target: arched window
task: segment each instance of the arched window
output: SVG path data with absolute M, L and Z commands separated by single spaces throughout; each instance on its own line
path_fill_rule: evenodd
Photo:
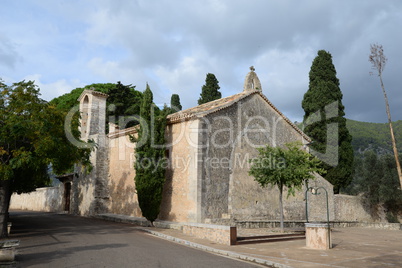
M 88 131 L 88 126 L 89 108 L 89 99 L 88 95 L 86 95 L 82 103 L 81 120 L 81 133 L 82 135 L 86 135 Z

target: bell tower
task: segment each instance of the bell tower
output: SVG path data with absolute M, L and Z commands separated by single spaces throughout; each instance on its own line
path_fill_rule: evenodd
M 103 93 L 92 90 L 84 90 L 78 99 L 80 103 L 80 110 L 81 118 L 80 123 L 81 139 L 86 142 L 90 136 L 100 134 L 105 134 L 106 105 L 106 100 L 108 95 Z
M 106 100 L 109 95 L 92 90 L 84 90 L 78 99 L 80 103 L 79 108 L 81 117 L 80 124 L 81 140 L 87 142 L 90 140 L 96 145 L 91 152 L 90 159 L 92 166 L 90 172 L 80 165 L 76 165 L 75 172 L 77 174 L 72 183 L 72 191 L 73 195 L 71 201 L 72 214 L 87 215 L 95 215 L 101 213 L 106 213 L 108 210 L 110 197 L 108 185 L 109 164 L 108 159 L 108 148 L 109 144 L 106 134 L 105 119 L 106 121 Z
M 262 91 L 262 89 L 260 81 L 256 73 L 255 74 L 255 69 L 252 65 L 250 68 L 250 72 L 247 74 L 245 79 L 243 91 L 256 91 L 254 90 Z

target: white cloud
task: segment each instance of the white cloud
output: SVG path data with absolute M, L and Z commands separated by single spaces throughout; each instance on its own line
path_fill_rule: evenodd
M 184 57 L 177 67 L 173 69 L 160 66 L 155 69 L 155 73 L 159 78 L 163 87 L 169 90 L 169 95 L 165 97 L 167 97 L 172 94 L 179 94 L 182 104 L 184 109 L 197 105 L 203 79 L 205 80 L 205 77 L 201 75 L 203 72 L 204 67 L 199 65 L 199 58 L 188 57 Z M 170 97 L 166 98 L 166 102 L 170 103 Z
M 11 41 L 0 32 L 0 65 L 1 65 L 8 68 L 14 69 L 14 68 L 16 64 L 20 59 L 20 57 L 17 52 L 15 46 Z
M 48 101 L 49 101 L 54 98 L 70 92 L 73 89 L 79 87 L 85 86 L 83 83 L 76 79 L 72 80 L 61 79 L 50 83 L 46 83 L 42 82 L 42 75 L 40 74 L 32 74 L 32 75 L 25 76 L 23 80 L 32 81 L 34 81 L 36 86 L 37 85 L 40 89 L 41 97 Z
M 135 84 L 139 90 L 143 90 L 147 81 L 153 91 L 155 102 L 169 102 L 171 93 L 179 93 L 184 107 L 196 105 L 207 72 L 214 73 L 220 82 L 222 94 L 226 96 L 240 92 L 249 66 L 254 65 L 262 83 L 264 91 L 273 103 L 293 120 L 299 120 L 303 114 L 300 104 L 304 93 L 308 87 L 308 73 L 313 59 L 320 48 L 331 52 L 341 85 L 348 117 L 369 121 L 384 121 L 383 106 L 376 81 L 373 77 L 369 77 L 370 66 L 367 60 L 370 43 L 378 42 L 383 44 L 389 60 L 384 77 L 396 119 L 402 119 L 402 106 L 395 102 L 399 97 L 401 61 L 402 36 L 398 34 L 402 19 L 402 4 L 399 0 L 379 1 L 374 0 L 360 1 L 310 1 L 220 0 L 190 1 L 179 0 L 137 1 L 107 0 L 75 1 L 29 0 L 22 2 L 6 0 L 2 7 L 3 14 L 0 18 L 1 25 L 7 25 L 0 34 L 0 76 L 19 81 L 35 72 L 44 89 L 43 94 L 48 99 L 61 92 L 88 84 L 121 81 L 126 84 Z

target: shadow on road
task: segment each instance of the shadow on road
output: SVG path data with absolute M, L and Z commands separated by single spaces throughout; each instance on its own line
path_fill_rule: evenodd
M 110 228 L 111 223 L 96 219 L 88 218 L 83 218 L 65 214 L 60 214 L 37 212 L 22 212 L 14 211 L 10 213 L 10 219 L 12 223 L 12 231 L 9 238 L 18 239 L 22 242 L 18 248 L 19 255 L 17 253 L 16 261 L 23 267 L 27 264 L 39 264 L 43 265 L 51 262 L 56 259 L 67 258 L 77 253 L 83 254 L 87 251 L 97 251 L 128 247 L 127 243 L 108 243 L 96 244 L 99 242 L 89 239 L 93 236 L 120 234 L 127 234 L 127 228 L 121 229 L 121 225 Z M 130 228 L 132 232 L 140 232 L 142 231 Z M 84 244 L 76 246 L 78 237 L 78 244 Z M 73 242 L 72 237 L 75 237 Z

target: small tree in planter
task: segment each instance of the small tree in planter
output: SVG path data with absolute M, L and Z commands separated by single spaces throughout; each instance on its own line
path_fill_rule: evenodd
M 251 164 L 249 175 L 253 176 L 258 183 L 263 187 L 270 185 L 276 185 L 279 190 L 280 222 L 280 227 L 282 231 L 284 227 L 283 206 L 283 190 L 285 186 L 288 190 L 288 197 L 290 194 L 294 195 L 296 190 L 300 190 L 305 181 L 309 179 L 314 179 L 313 172 L 322 173 L 326 171 L 320 167 L 321 163 L 319 159 L 300 149 L 302 144 L 298 142 L 286 144 L 287 149 L 279 147 L 271 147 L 267 145 L 266 147 L 258 148 L 259 156 L 250 160 Z

